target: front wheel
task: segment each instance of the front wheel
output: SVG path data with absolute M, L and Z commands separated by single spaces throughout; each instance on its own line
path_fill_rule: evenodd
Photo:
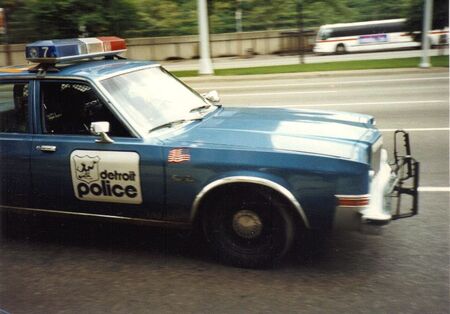
M 205 210 L 203 217 L 203 228 L 207 239 L 212 249 L 220 260 L 236 266 L 252 268 L 261 267 L 269 267 L 281 259 L 291 246 L 294 235 L 294 226 L 291 216 L 286 207 L 276 195 L 269 191 L 256 189 L 244 194 L 236 191 L 217 196 Z

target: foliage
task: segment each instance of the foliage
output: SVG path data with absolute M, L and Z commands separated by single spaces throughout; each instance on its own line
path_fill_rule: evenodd
M 195 34 L 197 31 L 197 20 L 196 1 L 187 1 L 167 0 L 163 1 L 159 0 L 132 0 L 132 6 L 137 13 L 138 23 L 138 27 L 129 30 L 129 34 L 136 36 L 168 36 L 188 34 Z
M 411 0 L 385 0 L 381 1 L 371 0 L 349 0 L 349 7 L 354 9 L 358 12 L 357 17 L 359 21 L 365 21 L 386 19 L 401 18 L 407 17 L 408 10 L 411 4 Z
M 8 37 L 9 42 L 19 42 L 42 39 L 42 34 L 45 34 L 45 38 L 64 38 L 77 37 L 81 35 L 93 36 L 114 34 L 120 36 L 127 36 L 126 30 L 136 27 L 136 12 L 130 0 L 106 0 L 94 1 L 72 0 L 30 0 L 26 1 L 5 1 L 0 5 L 6 9 L 8 21 L 8 28 L 9 32 Z
M 433 0 L 433 18 L 432 29 L 442 29 L 449 26 L 449 2 L 441 0 Z M 423 26 L 423 22 L 422 18 L 424 9 L 424 0 L 414 0 L 412 4 L 409 9 L 408 30 L 412 32 L 422 30 Z M 421 36 L 419 33 L 417 37 L 416 35 L 416 40 L 421 40 Z
M 195 34 L 198 32 L 197 21 L 197 0 L 99 0 L 95 1 L 73 0 L 0 0 L 0 7 L 7 9 L 8 29 L 8 42 L 25 42 L 45 38 L 62 38 L 82 36 L 115 35 L 127 37 L 165 36 Z M 244 31 L 279 29 L 297 28 L 299 20 L 298 8 L 300 3 L 303 10 L 303 24 L 305 28 L 316 28 L 325 23 L 347 22 L 406 17 L 411 16 L 411 27 L 420 28 L 423 0 L 244 0 L 208 0 L 210 29 L 211 33 L 236 32 L 235 14 L 238 8 L 242 13 L 242 26 Z M 434 0 L 435 22 L 439 25 L 448 25 L 448 1 Z

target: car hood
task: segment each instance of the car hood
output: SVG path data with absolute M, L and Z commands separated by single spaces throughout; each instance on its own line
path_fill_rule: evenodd
M 374 142 L 379 136 L 379 132 L 372 126 L 373 118 L 367 115 L 340 112 L 266 108 L 227 108 L 221 109 L 189 130 L 171 138 L 168 145 L 189 146 L 208 146 L 255 150 L 300 152 L 305 153 L 332 156 L 348 159 L 361 159 L 363 154 L 366 160 L 367 146 Z

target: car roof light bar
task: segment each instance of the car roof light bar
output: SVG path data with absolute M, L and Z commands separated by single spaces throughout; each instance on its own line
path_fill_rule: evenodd
M 92 58 L 106 56 L 113 56 L 126 51 L 126 45 L 125 40 L 114 36 L 104 36 L 106 37 L 86 38 L 43 40 L 26 45 L 26 59 L 29 61 L 39 63 L 49 63 L 53 64 L 79 60 L 88 58 Z

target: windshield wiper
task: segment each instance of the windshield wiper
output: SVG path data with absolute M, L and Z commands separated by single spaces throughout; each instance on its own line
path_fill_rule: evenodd
M 155 127 L 151 129 L 150 129 L 148 133 L 150 133 L 159 129 L 165 128 L 169 128 L 175 125 L 183 123 L 190 121 L 198 121 L 203 119 L 201 118 L 193 118 L 191 119 L 181 119 L 169 122 Z
M 197 107 L 194 108 L 189 111 L 190 113 L 200 111 L 206 109 L 208 109 L 212 106 L 209 104 L 205 105 L 204 105 Z

